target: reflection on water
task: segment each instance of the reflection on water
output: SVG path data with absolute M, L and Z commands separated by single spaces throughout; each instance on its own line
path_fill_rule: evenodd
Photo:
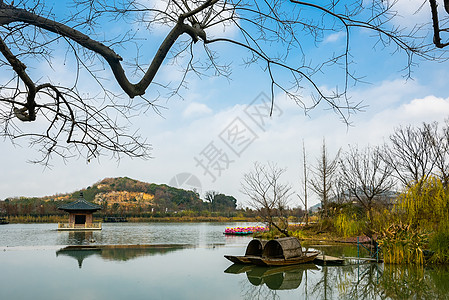
M 74 258 L 78 261 L 78 265 L 80 269 L 84 260 L 85 259 L 90 256 L 95 255 L 100 255 L 102 249 L 78 250 L 65 249 L 61 249 L 56 252 L 56 256 L 63 255 L 68 256 Z
M 413 266 L 409 267 L 390 265 L 385 265 L 383 274 L 380 280 L 380 284 L 384 296 L 393 299 L 449 299 L 449 266 L 437 266 L 425 268 L 418 266 Z
M 57 232 L 55 224 L 15 224 L 0 227 L 0 299 L 32 299 L 37 300 L 66 299 L 80 299 L 80 293 L 89 299 L 282 299 L 449 299 L 449 268 L 442 266 L 429 268 L 376 264 L 333 266 L 302 265 L 276 268 L 231 265 L 224 255 L 242 255 L 251 237 L 223 236 L 223 229 L 236 226 L 232 224 L 129 224 L 105 224 L 101 232 Z M 320 246 L 326 255 L 356 257 L 357 250 L 355 246 L 338 246 L 326 247 Z
M 436 299 L 449 299 L 449 266 L 438 266 L 431 268 L 408 266 L 387 265 L 372 263 L 338 266 L 327 266 L 305 265 L 291 266 L 287 269 L 274 267 L 263 267 L 235 264 L 227 268 L 224 272 L 228 274 L 237 274 L 241 280 L 241 296 L 246 299 L 284 299 L 286 295 L 279 292 L 283 290 L 289 290 L 296 293 L 300 299 Z M 247 275 L 242 279 L 242 274 Z
M 250 237 L 230 237 L 223 234 L 226 227 L 242 227 L 258 225 L 260 223 L 253 223 L 239 222 L 237 223 L 121 223 L 104 223 L 102 231 L 81 231 L 77 232 L 69 231 L 57 231 L 57 224 L 14 224 L 2 225 L 0 228 L 0 249 L 4 247 L 30 247 L 63 245 L 113 245 L 136 244 L 188 244 L 200 246 L 211 244 L 223 243 L 230 244 L 245 244 L 249 241 Z
M 103 246 L 84 246 L 80 247 L 74 246 L 68 246 L 57 251 L 56 252 L 56 257 L 61 255 L 71 257 L 77 260 L 80 269 L 84 260 L 91 256 L 97 256 L 104 260 L 119 261 L 126 261 L 140 257 L 154 255 L 163 255 L 175 251 L 187 248 L 187 245 L 118 245 L 110 246 L 107 245 Z
M 95 242 L 94 236 L 92 231 L 68 231 L 67 234 L 67 244 L 70 245 L 82 245 Z
M 318 267 L 314 264 L 306 264 L 290 266 L 276 267 L 266 267 L 250 265 L 233 264 L 225 270 L 225 273 L 237 274 L 246 273 L 247 278 L 250 283 L 255 286 L 260 286 L 264 284 L 271 290 L 289 290 L 296 289 L 300 286 L 303 276 L 303 274 L 309 270 L 318 270 Z

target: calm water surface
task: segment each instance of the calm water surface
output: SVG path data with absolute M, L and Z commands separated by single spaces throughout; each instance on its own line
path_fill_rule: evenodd
M 112 223 L 103 225 L 102 231 L 88 233 L 58 232 L 55 224 L 13 224 L 0 226 L 0 299 L 296 299 L 449 299 L 449 271 L 446 267 L 431 268 L 409 268 L 379 264 L 369 264 L 334 267 L 323 267 L 312 264 L 283 268 L 268 268 L 234 265 L 225 259 L 222 255 L 243 255 L 250 237 L 224 237 L 223 232 L 226 226 L 245 226 L 254 224 L 209 223 L 169 224 L 152 223 L 148 224 Z M 111 245 L 152 244 L 151 248 L 136 247 L 129 249 L 107 247 L 101 250 L 76 251 L 64 249 L 67 245 Z M 330 254 L 352 256 L 357 252 L 356 247 L 323 247 L 309 245 Z

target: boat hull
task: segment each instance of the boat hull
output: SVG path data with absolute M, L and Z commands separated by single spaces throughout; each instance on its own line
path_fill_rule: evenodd
M 284 266 L 300 264 L 309 263 L 307 262 L 311 262 L 321 253 L 318 251 L 314 251 L 312 252 L 305 252 L 303 256 L 284 259 L 273 258 L 259 257 L 253 257 L 249 258 L 250 262 L 251 263 L 256 265 L 265 266 Z
M 237 256 L 225 255 L 224 257 L 231 261 L 232 262 L 236 264 L 252 264 L 251 258 L 252 259 L 256 259 L 261 257 L 253 256 Z

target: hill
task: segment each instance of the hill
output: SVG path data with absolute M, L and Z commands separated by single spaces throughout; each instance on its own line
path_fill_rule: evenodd
M 7 199 L 1 203 L 0 209 L 0 213 L 8 215 L 58 215 L 63 213 L 56 208 L 62 205 L 78 199 L 81 191 L 86 200 L 101 205 L 103 208 L 100 214 L 105 215 L 131 215 L 138 216 L 150 214 L 164 214 L 183 211 L 194 211 L 199 212 L 205 210 L 224 211 L 228 212 L 235 211 L 236 205 L 236 200 L 234 197 L 216 193 L 214 197 L 207 202 L 201 200 L 199 194 L 193 191 L 180 189 L 163 184 L 147 183 L 125 177 L 117 178 L 106 178 L 86 188 L 71 193 L 61 194 L 39 198 L 35 197 L 31 198 L 24 197 Z
M 125 177 L 118 178 L 107 178 L 82 191 L 85 199 L 101 205 L 107 209 L 112 209 L 118 205 L 122 208 L 157 211 L 180 210 L 190 209 L 193 210 L 202 210 L 204 206 L 204 202 L 200 199 L 199 194 L 193 191 L 180 189 L 163 184 L 147 183 Z M 74 193 L 71 198 L 77 198 L 79 193 Z

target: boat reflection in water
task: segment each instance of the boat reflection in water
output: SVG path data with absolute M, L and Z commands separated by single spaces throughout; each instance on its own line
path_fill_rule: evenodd
M 249 265 L 233 264 L 223 272 L 227 273 L 236 274 L 246 273 L 248 281 L 255 286 L 261 286 L 265 284 L 270 290 L 289 290 L 296 289 L 300 286 L 303 276 L 303 274 L 309 270 L 320 270 L 315 264 L 306 264 L 277 267 L 268 267 Z
M 56 252 L 56 256 L 62 255 L 71 257 L 77 260 L 79 268 L 81 268 L 83 261 L 89 257 L 96 256 L 104 260 L 117 261 L 125 261 L 144 256 L 159 255 L 167 254 L 171 252 L 188 248 L 192 246 L 186 245 L 181 245 L 177 244 L 171 245 L 165 244 L 167 245 L 80 245 L 68 246 L 57 251 Z

